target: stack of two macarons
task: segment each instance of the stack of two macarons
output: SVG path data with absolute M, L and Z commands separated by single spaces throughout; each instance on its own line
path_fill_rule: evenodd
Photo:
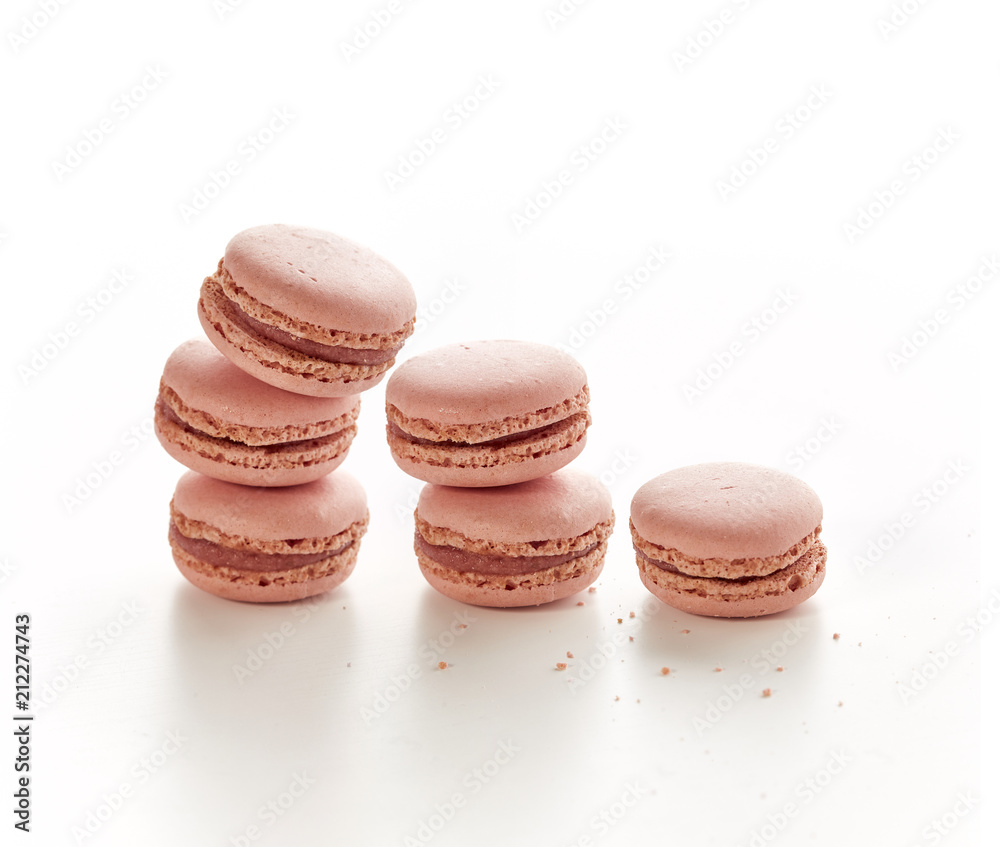
M 333 234 L 309 228 L 269 225 L 242 231 L 230 241 L 215 273 L 204 280 L 197 310 L 208 340 L 191 340 L 178 347 L 166 361 L 153 414 L 157 436 L 169 454 L 191 470 L 179 480 L 171 505 L 169 540 L 177 567 L 196 586 L 224 598 L 257 602 L 291 601 L 330 590 L 351 575 L 368 521 L 367 498 L 359 481 L 339 468 L 356 434 L 361 392 L 381 382 L 414 325 L 416 302 L 412 286 L 398 269 L 366 248 Z
M 546 345 L 524 341 L 492 340 L 445 346 L 411 358 L 396 369 L 386 384 L 387 439 L 395 463 L 408 474 L 425 482 L 415 512 L 414 548 L 420 568 L 430 585 L 449 598 L 476 605 L 502 607 L 538 605 L 567 597 L 590 585 L 600 573 L 615 520 L 609 492 L 595 477 L 565 467 L 583 451 L 590 422 L 588 377 L 580 364 L 568 354 Z

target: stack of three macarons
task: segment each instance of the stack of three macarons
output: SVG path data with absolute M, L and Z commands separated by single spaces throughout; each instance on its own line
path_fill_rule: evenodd
M 584 368 L 570 355 L 547 345 L 525 341 L 487 340 L 444 346 L 409 359 L 386 382 L 387 439 L 394 461 L 408 474 L 424 482 L 415 512 L 414 548 L 421 572 L 432 587 L 450 598 L 481 606 L 508 607 L 539 605 L 565 598 L 589 586 L 601 572 L 615 520 L 610 493 L 595 477 L 566 467 L 583 451 L 591 422 L 589 386 Z
M 164 368 L 154 412 L 155 433 L 169 454 L 191 470 L 180 479 L 171 503 L 169 540 L 176 565 L 189 582 L 210 593 L 236 601 L 271 602 L 299 599 L 332 589 L 351 574 L 369 520 L 365 491 L 354 477 L 339 469 L 357 432 L 360 393 L 381 382 L 414 325 L 416 302 L 412 286 L 398 269 L 368 249 L 333 234 L 314 229 L 271 225 L 244 230 L 230 241 L 215 273 L 204 280 L 198 304 L 198 316 L 209 340 L 190 340 L 173 351 Z

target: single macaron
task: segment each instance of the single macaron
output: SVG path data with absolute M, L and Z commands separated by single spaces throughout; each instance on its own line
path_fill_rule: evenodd
M 334 470 L 343 462 L 355 435 L 360 402 L 358 396 L 321 398 L 295 394 L 263 383 L 237 367 L 205 340 L 189 340 L 176 349 L 166 361 L 154 410 L 155 433 L 169 454 L 188 468 L 223 481 L 258 486 L 285 486 L 311 482 Z
M 752 464 L 723 462 L 686 466 L 658 476 L 639 488 L 632 501 L 630 525 L 640 576 L 647 589 L 670 606 L 694 614 L 724 617 L 753 617 L 788 610 L 815 594 L 825 578 L 827 549 L 819 538 L 823 513 L 820 499 L 806 483 L 784 472 Z
M 368 512 L 365 493 L 359 482 L 341 470 L 313 482 L 291 487 L 271 488 L 240 486 L 188 471 L 179 481 L 170 505 L 169 541 L 177 567 L 192 584 L 211 594 L 228 599 L 253 602 L 279 602 L 300 599 L 331 590 L 345 580 L 355 567 L 360 541 L 368 526 Z
M 239 367 L 266 383 L 297 393 L 323 397 L 353 395 L 375 386 L 392 366 L 404 342 L 414 329 L 416 302 L 414 291 L 406 277 L 394 266 L 369 249 L 334 234 L 315 229 L 275 224 L 255 227 L 239 232 L 229 243 L 215 273 L 203 282 L 198 307 L 199 318 L 210 340 Z
M 583 450 L 590 421 L 588 381 L 583 367 L 568 354 L 544 344 L 512 340 L 485 340 L 444 346 L 405 361 L 386 382 L 387 439 L 394 460 L 403 471 L 427 483 L 469 487 L 508 485 L 538 478 L 564 467 Z
M 566 469 L 544 477 L 514 485 L 486 488 L 461 488 L 431 484 L 423 487 L 415 513 L 415 550 L 421 571 L 431 586 L 446 596 L 473 605 L 504 607 L 539 605 L 567 597 L 589 586 L 600 574 L 615 520 L 609 491 L 595 478 L 582 472 Z

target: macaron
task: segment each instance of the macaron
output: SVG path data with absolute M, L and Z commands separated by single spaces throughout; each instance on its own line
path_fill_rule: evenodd
M 570 355 L 544 344 L 514 340 L 483 340 L 440 347 L 412 358 L 400 365 L 386 383 L 387 438 L 393 459 L 400 468 L 417 479 L 436 484 L 467 487 L 496 486 L 518 483 L 544 476 L 565 466 L 583 450 L 590 421 L 588 379 L 582 366 Z
M 206 340 L 188 340 L 169 356 L 163 371 L 154 413 L 155 434 L 169 454 L 188 468 L 223 481 L 258 486 L 285 486 L 310 482 L 334 470 L 343 462 L 355 435 L 360 402 L 358 396 L 321 398 L 296 394 L 265 384 L 234 365 Z
M 269 488 L 236 485 L 188 471 L 179 481 L 170 505 L 169 541 L 177 567 L 192 584 L 211 594 L 228 599 L 253 602 L 279 602 L 300 599 L 331 590 L 348 578 L 355 565 L 360 542 L 368 526 L 368 512 L 365 493 L 359 482 L 343 471 L 337 471 L 313 482 L 291 487 Z
M 327 397 L 357 394 L 376 385 L 392 365 L 415 324 L 416 300 L 412 285 L 396 267 L 367 248 L 332 233 L 316 229 L 276 224 L 253 227 L 239 233 L 230 241 L 215 273 L 204 280 L 198 305 L 199 318 L 210 340 L 237 366 L 270 385 L 306 395 Z
M 415 550 L 420 569 L 431 586 L 447 597 L 474 605 L 500 607 L 541 605 L 570 596 L 590 585 L 601 572 L 614 522 L 611 496 L 599 480 L 580 471 L 566 469 L 538 479 L 502 487 L 465 488 L 428 484 L 422 489 L 415 512 Z
M 632 501 L 630 526 L 641 580 L 652 593 L 668 605 L 693 614 L 723 617 L 753 617 L 781 612 L 802 603 L 817 592 L 825 577 L 827 552 L 820 536 L 823 511 L 819 497 L 806 483 L 782 471 L 752 464 L 724 462 L 686 466 L 656 477 L 639 488 Z

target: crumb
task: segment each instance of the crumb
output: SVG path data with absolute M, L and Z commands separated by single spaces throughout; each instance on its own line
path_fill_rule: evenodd
M 588 593 L 596 593 L 597 589 L 597 588 L 592 586 L 588 589 Z
M 714 668 L 714 672 L 722 672 L 723 670 L 723 668 L 718 666 Z
M 782 672 L 784 671 L 784 667 L 782 666 L 778 666 L 775 671 Z
M 570 659 L 573 659 L 574 657 L 573 653 L 571 651 L 567 651 L 566 653 L 566 657 Z
M 634 640 L 635 640 L 633 636 L 629 636 L 629 640 L 630 642 L 634 642 Z
M 665 676 L 670 674 L 670 669 L 667 667 L 662 667 L 660 671 L 661 675 Z
M 835 640 L 839 640 L 840 638 L 840 633 L 834 633 L 833 635 L 833 639 Z
M 620 697 L 616 695 L 614 699 L 615 699 L 616 702 L 620 701 Z
M 563 671 L 567 669 L 567 663 L 563 662 L 558 662 L 560 663 L 556 663 L 555 668 L 559 671 Z
M 862 642 L 858 642 L 858 646 L 860 647 L 862 646 Z
M 635 613 L 634 611 L 630 611 L 629 614 L 629 618 L 631 619 L 635 618 Z
M 584 606 L 584 602 L 582 601 L 578 601 L 576 605 L 579 606 Z
M 351 667 L 351 662 L 348 662 L 347 665 L 347 667 Z
M 691 630 L 687 629 L 683 629 L 682 631 L 681 629 L 681 634 L 689 634 Z
M 448 663 L 444 661 L 440 661 L 438 664 L 438 668 L 441 670 L 447 669 L 449 667 Z
M 765 688 L 762 692 L 762 696 L 766 698 L 771 697 L 772 692 L 770 688 Z
M 623 623 L 623 619 L 622 618 L 618 618 L 617 621 L 618 624 L 622 624 Z
M 838 703 L 838 707 L 842 707 L 843 705 L 843 701 L 839 701 Z
M 461 624 L 460 625 L 460 629 L 464 629 L 468 628 L 468 624 L 463 624 L 465 623 Z
M 640 699 L 637 698 L 636 703 L 639 704 L 641 702 Z

